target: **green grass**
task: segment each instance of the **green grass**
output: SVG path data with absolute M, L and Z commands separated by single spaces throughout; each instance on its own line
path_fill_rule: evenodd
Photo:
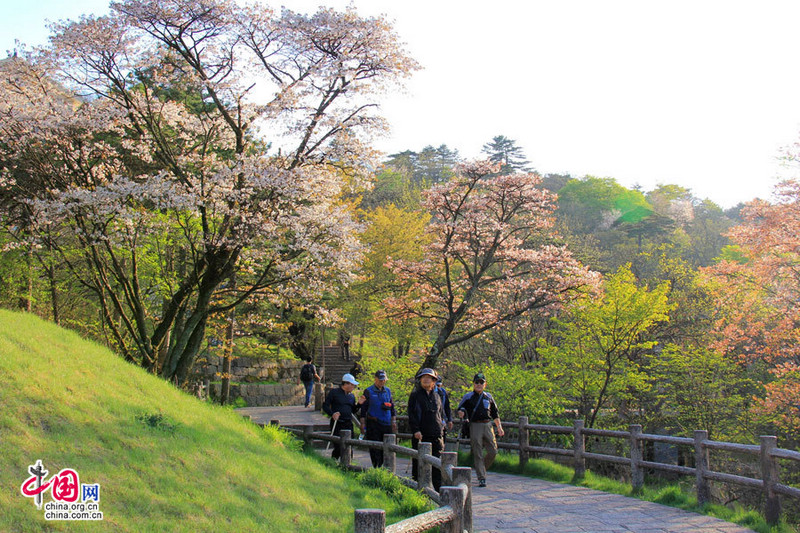
M 385 493 L 381 484 L 338 470 L 316 456 L 303 453 L 297 440 L 277 428 L 259 428 L 227 409 L 197 400 L 118 357 L 98 345 L 32 316 L 0 310 L 0 487 L 0 531 L 120 531 L 151 532 L 174 531 L 352 531 L 354 508 L 384 508 L 388 524 L 428 509 L 430 504 L 413 493 Z M 46 522 L 32 499 L 21 496 L 19 487 L 29 475 L 27 469 L 39 458 L 51 476 L 66 467 L 78 471 L 81 483 L 100 484 L 100 509 L 104 514 L 103 522 Z M 53 500 L 49 492 L 44 494 L 44 502 Z
M 491 471 L 503 472 L 562 483 L 571 484 L 605 492 L 623 495 L 712 516 L 750 528 L 760 533 L 797 533 L 796 529 L 783 521 L 776 526 L 770 527 L 760 512 L 736 505 L 732 508 L 715 504 L 698 505 L 696 498 L 678 484 L 669 484 L 657 481 L 653 485 L 649 481 L 641 491 L 634 491 L 630 484 L 597 475 L 588 470 L 582 479 L 575 479 L 573 468 L 543 459 L 532 459 L 528 461 L 523 472 L 520 472 L 519 458 L 517 454 L 500 452 L 492 466 Z M 459 452 L 459 464 L 472 465 L 471 454 Z

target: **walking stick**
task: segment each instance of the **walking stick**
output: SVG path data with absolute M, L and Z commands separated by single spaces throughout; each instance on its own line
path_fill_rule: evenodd
M 330 436 L 333 436 L 337 425 L 338 423 L 338 419 L 334 421 L 334 422 Z M 325 451 L 327 452 L 330 446 L 331 442 L 332 441 L 328 441 Z

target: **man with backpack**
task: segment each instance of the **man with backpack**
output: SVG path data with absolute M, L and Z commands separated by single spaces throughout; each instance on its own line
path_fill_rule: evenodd
M 311 361 L 311 359 L 307 359 L 300 372 L 300 380 L 303 384 L 305 388 L 305 403 L 304 407 L 307 408 L 310 406 L 311 396 L 315 381 L 321 381 L 321 379 L 317 372 L 315 365 Z
M 463 397 L 458 407 L 458 415 L 462 420 L 466 417 L 465 423 L 469 422 L 470 445 L 474 463 L 474 467 L 479 481 L 479 487 L 486 487 L 486 472 L 493 462 L 497 453 L 497 445 L 492 426 L 494 424 L 500 437 L 504 435 L 496 404 L 492 396 L 485 391 L 486 379 L 483 373 L 479 372 L 473 377 L 473 390 Z
M 362 433 L 365 434 L 367 440 L 376 441 L 382 441 L 385 434 L 397 433 L 396 413 L 391 391 L 386 385 L 387 376 L 385 371 L 381 370 L 374 373 L 374 384 L 366 388 L 361 398 L 361 415 L 360 420 Z M 372 466 L 376 468 L 382 467 L 384 460 L 383 449 L 371 448 L 369 450 Z

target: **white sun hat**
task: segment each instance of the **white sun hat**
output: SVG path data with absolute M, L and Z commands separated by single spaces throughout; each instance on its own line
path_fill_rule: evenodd
M 354 376 L 352 374 L 348 373 L 344 374 L 341 381 L 344 382 L 350 383 L 358 387 L 359 383 L 359 382 L 355 380 Z

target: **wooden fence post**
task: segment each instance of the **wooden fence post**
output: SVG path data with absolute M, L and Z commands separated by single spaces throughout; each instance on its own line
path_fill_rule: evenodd
M 708 481 L 706 477 L 706 473 L 709 469 L 709 452 L 704 446 L 704 442 L 708 440 L 708 432 L 705 430 L 694 430 L 694 437 L 696 479 L 697 501 L 701 505 L 710 501 L 710 489 Z
M 355 533 L 384 533 L 386 525 L 385 511 L 381 509 L 356 509 L 354 519 L 354 529 Z
M 352 430 L 342 430 L 340 433 L 340 456 L 339 460 L 341 466 L 346 467 L 350 465 L 351 461 L 351 454 L 352 452 L 350 443 L 346 443 L 346 441 L 351 439 L 352 434 Z
M 305 447 L 312 447 L 312 439 L 311 435 L 313 432 L 314 427 L 306 424 L 303 428 L 303 439 Z
M 383 440 L 383 446 L 384 460 L 383 467 L 393 474 L 396 474 L 396 452 L 388 447 L 396 444 L 396 434 L 385 434 Z
M 322 383 L 318 382 L 314 384 L 314 410 L 318 411 L 322 411 L 322 405 L 324 402 L 324 388 Z
M 528 422 L 528 416 L 519 416 L 519 426 L 518 441 L 520 449 L 519 450 L 519 459 L 520 471 L 521 473 L 524 469 L 529 457 L 529 452 L 526 450 L 529 445 L 529 429 L 527 428 Z
M 640 436 L 642 433 L 642 426 L 638 424 L 633 424 L 629 426 L 630 434 L 630 448 L 631 470 L 631 482 L 633 490 L 637 491 L 641 490 L 644 484 L 644 471 L 640 464 L 643 459 L 642 446 Z
M 451 474 L 452 474 L 452 468 L 457 466 L 458 456 L 457 452 L 450 451 L 446 452 L 442 451 L 440 457 L 442 465 L 441 474 L 442 486 L 447 485 L 454 485 Z
M 453 478 L 452 483 L 456 486 L 464 485 L 467 489 L 467 494 L 465 500 L 462 526 L 463 530 L 469 533 L 473 533 L 472 500 L 472 469 L 468 467 L 454 467 L 453 472 Z
M 583 434 L 584 424 L 584 420 L 577 419 L 573 421 L 573 434 L 574 442 L 573 446 L 574 456 L 574 474 L 576 478 L 582 478 L 585 476 L 586 464 L 584 453 L 585 453 L 585 438 Z
M 276 426 L 280 426 L 280 421 L 277 419 L 272 419 L 271 421 L 270 419 L 269 425 Z
M 432 488 L 432 466 L 430 463 L 423 459 L 423 455 L 432 455 L 432 444 L 428 442 L 419 442 L 418 447 L 419 456 L 418 459 L 418 479 L 419 489 L 423 489 L 424 487 L 428 487 Z
M 778 481 L 778 465 L 776 459 L 770 456 L 770 452 L 777 447 L 777 437 L 773 436 L 760 436 L 760 457 L 761 473 L 764 486 L 765 504 L 765 517 L 769 525 L 776 525 L 780 519 L 781 509 L 780 500 L 778 495 L 775 491 L 775 486 Z
M 455 515 L 452 521 L 440 526 L 440 533 L 462 533 L 464 529 L 463 525 L 464 505 L 464 495 L 465 487 L 442 486 L 441 489 L 441 496 L 442 504 L 450 506 L 453 510 Z

